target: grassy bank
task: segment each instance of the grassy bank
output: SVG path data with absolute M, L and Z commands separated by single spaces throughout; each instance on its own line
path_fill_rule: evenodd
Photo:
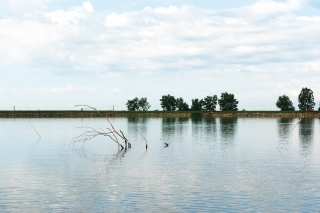
M 100 115 L 93 111 L 66 110 L 26 110 L 27 111 L 21 110 L 23 111 L 0 111 L 0 118 L 74 118 L 97 117 L 106 117 L 104 116 L 113 117 L 191 117 L 195 116 L 210 117 L 303 117 L 301 116 L 310 117 L 320 117 L 320 111 L 311 112 L 291 111 L 219 111 L 211 113 L 206 112 L 202 111 L 103 111 L 105 110 L 98 111 L 103 115 Z

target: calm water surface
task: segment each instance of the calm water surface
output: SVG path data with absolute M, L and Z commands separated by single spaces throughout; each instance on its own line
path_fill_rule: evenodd
M 86 143 L 83 150 L 80 145 L 69 147 L 70 141 L 84 130 L 78 127 L 88 126 L 106 128 L 108 124 L 105 119 L 0 119 L 0 212 L 181 212 L 320 212 L 320 119 L 305 118 L 291 131 L 299 119 L 271 118 L 215 118 L 211 119 L 197 118 L 121 118 L 111 119 L 117 129 L 122 129 L 132 144 L 132 148 L 126 151 L 119 151 L 117 145 L 105 137 L 99 137 Z M 28 122 L 29 120 L 43 138 L 39 138 Z M 145 149 L 145 142 L 138 132 L 148 140 L 148 150 Z M 169 143 L 169 147 L 165 147 L 161 139 Z

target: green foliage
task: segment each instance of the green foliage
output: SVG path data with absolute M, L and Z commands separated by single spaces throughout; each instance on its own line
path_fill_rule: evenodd
M 237 106 L 239 102 L 234 98 L 234 94 L 229 93 L 225 92 L 223 93 L 221 93 L 220 99 L 218 101 L 220 108 L 221 111 L 236 111 L 238 110 Z
M 160 104 L 163 109 L 163 111 L 175 111 L 177 106 L 176 100 L 175 97 L 168 94 L 169 95 L 163 95 L 161 99 L 160 100 L 161 103 Z
M 204 104 L 203 109 L 207 111 L 214 111 L 216 110 L 217 100 L 218 100 L 217 95 L 212 95 L 214 96 L 208 96 L 204 98 Z
M 142 98 L 144 97 L 140 98 L 139 102 L 138 103 L 140 112 L 141 111 L 147 111 L 151 106 L 148 102 L 146 97 Z
M 280 95 L 276 103 L 276 106 L 282 110 L 280 111 L 294 111 L 295 109 L 295 107 L 294 107 L 292 102 L 288 96 L 286 95 L 282 95 L 281 97 Z
M 203 110 L 204 103 L 203 99 L 200 99 L 200 101 L 197 97 L 196 99 L 192 99 L 192 101 L 191 110 L 195 111 L 199 111 Z
M 183 98 L 179 97 L 181 98 L 177 98 L 176 101 L 176 106 L 178 111 L 188 111 L 189 109 L 189 105 L 185 102 L 184 102 Z
M 127 106 L 128 111 L 146 111 L 152 106 L 148 103 L 147 98 L 141 98 L 140 101 L 137 97 L 131 100 L 128 100 L 126 104 Z
M 310 106 L 312 107 L 316 106 L 315 105 L 314 99 L 313 92 L 310 88 L 309 90 L 306 86 L 306 88 L 302 88 L 302 89 L 298 97 L 298 102 L 299 102 L 298 106 L 301 112 L 302 111 L 308 111 Z
M 126 104 L 128 111 L 135 111 L 139 110 L 139 100 L 137 97 L 131 100 L 128 100 Z

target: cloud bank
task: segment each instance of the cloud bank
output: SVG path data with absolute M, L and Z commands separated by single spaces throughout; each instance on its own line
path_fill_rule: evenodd
M 35 9 L 22 10 L 18 8 L 18 0 L 11 0 L 11 10 L 19 11 L 19 16 L 13 16 L 0 19 L 0 53 L 0 63 L 7 68 L 16 68 L 15 75 L 26 71 L 14 67 L 27 67 L 27 70 L 36 69 L 40 76 L 50 76 L 51 80 L 45 79 L 50 88 L 63 88 L 70 84 L 90 88 L 94 88 L 103 95 L 107 89 L 120 88 L 116 95 L 109 97 L 111 102 L 116 102 L 125 107 L 126 100 L 138 96 L 148 97 L 155 108 L 159 108 L 159 98 L 163 95 L 169 93 L 189 100 L 227 91 L 234 93 L 245 109 L 275 109 L 275 101 L 279 95 L 288 94 L 295 101 L 301 88 L 307 86 L 313 89 L 315 94 L 320 94 L 320 88 L 314 82 L 320 72 L 320 24 L 320 16 L 309 15 L 308 11 L 319 11 L 306 1 L 298 0 L 289 0 L 285 2 L 262 0 L 247 6 L 222 10 L 214 10 L 187 5 L 151 8 L 147 6 L 142 10 L 125 12 L 97 11 L 92 3 L 88 2 L 67 9 L 50 11 L 47 6 L 50 1 L 32 0 L 28 1 Z M 43 83 L 36 83 L 31 80 L 36 87 L 24 83 L 14 87 L 22 90 L 26 88 L 44 88 Z M 66 82 L 57 84 L 62 77 Z M 256 102 L 262 103 L 261 108 Z M 8 78 L 14 77 L 8 73 Z

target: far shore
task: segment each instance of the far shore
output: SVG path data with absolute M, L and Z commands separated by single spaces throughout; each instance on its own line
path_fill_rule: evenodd
M 0 118 L 77 118 L 100 117 L 164 117 L 192 117 L 197 116 L 210 118 L 211 117 L 283 117 L 294 118 L 309 117 L 320 118 L 320 112 L 318 111 L 309 112 L 297 111 L 217 111 L 213 112 L 197 111 L 102 111 L 104 110 L 98 112 L 102 114 L 99 114 L 93 111 L 81 111 L 69 110 L 71 111 L 64 110 L 58 111 L 46 110 L 40 111 L 42 110 L 27 111 L 29 110 L 15 111 L 0 111 Z

